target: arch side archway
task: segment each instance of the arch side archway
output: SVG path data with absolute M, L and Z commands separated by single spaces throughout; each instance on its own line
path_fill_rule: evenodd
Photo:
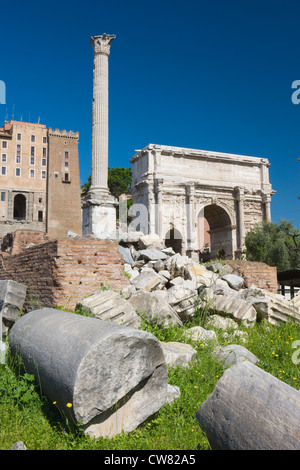
M 234 222 L 226 209 L 219 204 L 211 203 L 203 206 L 198 213 L 197 218 L 197 242 L 201 255 L 201 259 L 204 261 L 211 259 L 222 258 L 232 259 L 234 254 L 233 232 Z
M 180 231 L 173 227 L 169 230 L 168 230 L 165 236 L 164 241 L 165 245 L 167 248 L 171 248 L 173 249 L 175 253 L 179 253 L 182 254 L 182 246 L 183 248 L 182 239 L 182 235 Z

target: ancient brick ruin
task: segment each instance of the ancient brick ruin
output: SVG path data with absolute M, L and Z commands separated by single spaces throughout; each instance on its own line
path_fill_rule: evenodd
M 1 252 L 0 257 L 0 279 L 10 279 L 26 285 L 28 289 L 24 308 L 25 312 L 41 307 L 58 306 L 74 310 L 77 302 L 103 286 L 111 287 L 118 291 L 124 287 L 130 282 L 124 274 L 123 267 L 124 262 L 118 250 L 118 244 L 112 241 L 89 238 L 66 238 L 59 240 L 50 240 L 25 248 L 30 232 L 19 233 L 10 236 L 16 243 L 11 246 L 11 254 Z M 30 237 L 41 238 L 42 234 L 33 232 Z
M 269 290 L 270 292 L 277 293 L 278 284 L 277 281 L 277 268 L 269 266 L 267 264 L 260 262 L 255 262 L 243 260 L 230 260 L 226 262 L 234 269 L 234 271 L 244 279 L 245 287 L 251 287 L 252 284 L 259 288 Z

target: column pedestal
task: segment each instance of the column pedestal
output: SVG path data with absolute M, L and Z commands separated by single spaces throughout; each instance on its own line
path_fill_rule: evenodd
M 100 238 L 116 238 L 117 234 L 116 227 L 116 208 L 119 202 L 108 192 L 102 191 L 95 193 L 89 192 L 83 204 L 83 236 L 87 236 L 91 235 Z

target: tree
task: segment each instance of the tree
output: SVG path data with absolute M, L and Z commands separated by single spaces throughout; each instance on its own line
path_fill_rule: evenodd
M 260 261 L 272 266 L 276 266 L 279 271 L 300 267 L 300 233 L 298 229 L 293 226 L 293 221 L 289 222 L 285 220 L 280 220 L 280 223 L 264 222 L 258 225 L 246 234 L 245 241 L 246 248 L 245 253 L 248 260 L 255 261 Z
M 108 167 L 108 186 L 111 193 L 118 201 L 120 194 L 131 194 L 132 172 L 131 168 L 119 168 L 121 167 L 113 168 Z
M 88 181 L 82 185 L 81 186 L 81 191 L 83 195 L 86 195 L 88 192 L 90 188 L 91 184 L 91 175 L 88 176 Z

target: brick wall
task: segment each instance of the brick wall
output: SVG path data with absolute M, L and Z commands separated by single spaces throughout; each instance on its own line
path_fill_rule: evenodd
M 48 236 L 43 231 L 25 230 L 17 230 L 12 233 L 8 233 L 2 238 L 1 243 L 1 251 L 9 253 L 13 255 L 22 252 L 26 247 L 32 243 L 39 244 L 43 243 L 48 240 Z
M 235 260 L 233 261 L 226 261 L 226 264 L 229 264 L 236 272 L 239 275 L 244 278 L 245 287 L 249 287 L 253 284 L 259 288 L 265 289 L 275 293 L 277 293 L 277 267 L 271 267 L 264 263 L 239 260 Z
M 26 249 L 19 254 L 9 255 L 4 253 L 0 254 L 0 279 L 11 279 L 24 284 L 28 287 L 27 295 L 24 307 L 25 312 L 42 307 L 51 307 L 57 305 L 74 310 L 77 302 L 83 298 L 92 294 L 103 285 L 109 286 L 118 291 L 130 283 L 128 279 L 123 273 L 123 259 L 118 252 L 118 244 L 111 241 L 87 238 L 68 238 L 60 240 L 49 241 Z

